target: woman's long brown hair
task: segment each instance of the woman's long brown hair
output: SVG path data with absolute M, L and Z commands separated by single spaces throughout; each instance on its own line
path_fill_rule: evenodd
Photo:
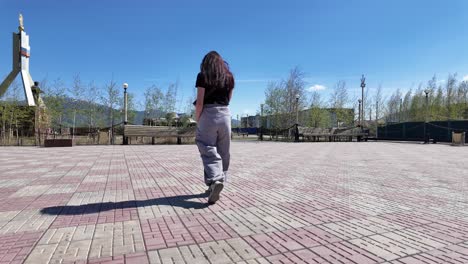
M 229 69 L 229 65 L 223 59 L 216 51 L 210 51 L 203 59 L 200 65 L 200 71 L 204 77 L 206 83 L 211 86 L 219 89 L 224 88 L 230 90 L 234 87 L 234 79 L 232 74 Z

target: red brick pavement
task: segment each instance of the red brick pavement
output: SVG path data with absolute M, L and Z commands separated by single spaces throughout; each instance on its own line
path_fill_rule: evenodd
M 385 143 L 325 143 L 309 144 L 233 142 L 230 177 L 219 203 L 207 207 L 200 157 L 194 145 L 170 146 L 87 146 L 62 149 L 24 148 L 8 148 L 0 153 L 0 263 L 45 263 L 58 261 L 64 263 L 231 263 L 244 261 L 248 263 L 390 263 L 394 264 L 417 263 L 468 263 L 468 214 L 466 209 L 468 189 L 464 175 L 468 175 L 468 165 L 459 159 L 465 149 L 439 145 L 413 145 Z M 34 166 L 24 166 L 24 161 Z

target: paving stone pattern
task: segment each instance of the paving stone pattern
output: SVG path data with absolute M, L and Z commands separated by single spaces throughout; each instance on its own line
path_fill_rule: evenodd
M 197 148 L 193 145 L 119 146 L 77 146 L 70 148 L 9 147 L 0 149 L 0 263 L 148 263 L 155 264 L 178 263 L 243 263 L 247 264 L 278 263 L 382 263 L 399 264 L 468 263 L 468 147 L 381 142 L 339 143 L 232 142 L 232 165 L 220 202 L 208 207 L 202 178 L 203 170 Z

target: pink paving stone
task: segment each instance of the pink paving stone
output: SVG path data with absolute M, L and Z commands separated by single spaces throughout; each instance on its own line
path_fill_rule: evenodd
M 134 190 L 135 196 L 136 199 L 142 201 L 148 200 L 150 199 L 161 198 L 166 197 L 162 191 L 158 188 L 140 188 L 142 189 L 138 189 Z
M 0 188 L 0 199 L 4 199 L 8 197 L 19 190 L 21 188 Z
M 54 183 L 58 184 L 66 184 L 81 183 L 83 181 L 83 177 L 73 176 L 66 176 L 61 178 L 56 182 Z
M 94 183 L 81 183 L 78 187 L 76 191 L 77 192 L 93 192 L 104 191 L 106 187 L 106 183 L 96 182 Z
M 416 257 L 410 256 L 408 257 L 406 257 L 398 259 L 398 263 L 405 264 L 435 264 L 438 262 L 434 262 L 430 260 L 424 259 L 426 260 L 421 260 Z M 445 262 L 446 264 L 450 264 L 450 262 Z
M 117 190 L 132 189 L 132 185 L 131 181 L 108 181 L 107 184 L 106 189 L 111 190 Z
M 51 226 L 51 228 L 56 228 L 74 226 L 88 225 L 92 224 L 96 224 L 98 220 L 98 213 L 93 213 L 95 214 L 72 215 L 59 215 L 54 221 Z
M 87 263 L 90 264 L 147 264 L 149 263 L 147 254 L 145 252 L 141 253 L 138 253 L 128 254 L 110 257 L 101 258 L 93 259 L 89 259 Z M 78 264 L 78 262 L 74 262 L 74 264 Z
M 29 185 L 48 185 L 57 183 L 57 179 L 56 179 L 53 177 L 47 177 L 45 178 L 39 178 L 31 182 Z
M 190 244 L 194 244 L 195 242 L 189 232 L 177 218 L 178 217 L 166 217 L 162 218 L 152 219 L 145 220 L 141 223 L 143 235 L 148 250 L 164 248 L 165 247 L 171 247 L 181 245 Z
M 139 220 L 146 250 L 162 249 L 230 239 L 239 235 L 233 231 L 240 220 L 246 226 L 257 223 L 254 217 L 223 222 L 214 213 L 250 207 L 252 212 L 261 211 L 262 206 L 272 207 L 295 217 L 304 227 L 282 230 L 291 223 L 281 223 L 276 215 L 263 215 L 261 220 L 272 225 L 268 232 L 259 231 L 240 239 L 270 261 L 289 263 L 313 262 L 334 263 L 340 259 L 346 263 L 371 263 L 383 260 L 351 243 L 342 240 L 321 229 L 321 224 L 359 219 L 374 212 L 376 226 L 369 226 L 369 230 L 380 230 L 378 220 L 387 221 L 434 240 L 440 239 L 448 242 L 446 247 L 411 255 L 411 260 L 432 263 L 468 263 L 468 246 L 462 244 L 468 241 L 468 220 L 461 204 L 454 199 L 461 199 L 468 190 L 458 183 L 465 179 L 460 176 L 468 173 L 468 165 L 458 161 L 462 148 L 457 149 L 442 145 L 421 146 L 378 142 L 297 144 L 264 142 L 258 143 L 232 142 L 231 178 L 217 204 L 199 211 L 189 208 L 182 197 L 197 194 L 205 189 L 202 180 L 203 171 L 199 155 L 194 145 L 171 146 L 77 146 L 67 149 L 9 148 L 4 152 L 0 151 L 0 182 L 6 188 L 0 188 L 0 214 L 5 212 L 4 221 L 0 216 L 0 226 L 22 224 L 17 218 L 13 224 L 6 212 L 49 208 L 43 212 L 58 216 L 47 231 L 56 228 L 134 220 Z M 135 201 L 77 206 L 65 206 L 76 192 L 97 192 L 106 190 L 123 190 L 135 196 Z M 9 197 L 23 187 L 37 185 L 50 185 L 52 189 L 68 182 L 79 186 L 73 194 Z M 0 252 L 0 257 L 9 262 L 23 262 L 14 258 L 28 254 L 34 245 L 27 238 L 17 241 L 17 233 L 3 239 L 3 244 L 14 243 L 9 252 Z M 170 217 L 143 220 L 139 218 L 137 206 L 155 205 L 160 203 L 170 207 Z M 36 165 L 28 172 L 15 173 L 14 169 L 2 170 L 2 157 L 15 157 Z M 146 254 L 120 256 L 91 260 L 97 263 L 147 263 Z M 146 179 L 159 183 L 157 187 L 137 189 L 132 182 Z M 194 198 L 189 201 L 205 206 L 206 198 Z M 401 241 L 391 240 L 397 247 Z M 82 182 L 94 178 L 97 182 Z M 402 259 L 391 262 L 402 264 Z M 34 171 L 39 167 L 47 170 Z M 235 213 L 225 217 L 236 217 Z
M 108 210 L 105 208 L 101 207 L 101 211 L 99 214 L 97 222 L 98 224 L 103 223 L 123 222 L 124 221 L 138 220 L 138 212 L 136 208 L 124 208 L 126 209 L 119 208 Z
M 189 190 L 184 188 L 180 188 L 180 186 L 171 186 L 167 187 L 162 187 L 160 188 L 165 197 L 170 197 L 188 195 L 193 195 L 193 193 Z
M 342 263 L 340 262 L 349 263 L 369 264 L 383 262 L 384 260 L 378 257 L 373 254 L 359 248 L 345 241 L 311 248 L 310 247 L 310 252 L 311 251 L 321 258 L 328 262 L 334 263 L 338 259 L 337 263 Z
M 285 264 L 289 263 L 294 264 L 302 264 L 307 262 L 302 261 L 294 255 L 289 254 L 289 256 L 287 256 L 284 254 L 277 254 L 279 255 L 275 255 L 267 257 L 268 262 L 274 264 Z M 292 257 L 293 259 L 289 258 Z
M 226 224 L 214 214 L 208 214 L 201 214 L 185 215 L 179 216 L 180 220 L 184 225 L 197 243 L 209 242 L 209 241 L 226 239 L 236 237 L 238 236 L 234 230 L 233 230 Z
M 12 234 L 4 235 L 0 235 L 0 263 L 13 263 L 17 262 L 20 263 L 24 261 L 33 248 L 33 247 L 43 234 L 42 232 L 25 232 L 23 233 Z
M 306 249 L 302 249 L 296 251 L 284 253 L 284 255 L 288 257 L 293 263 L 312 263 L 316 262 L 319 258 L 313 253 L 310 250 Z
M 22 210 L 29 205 L 34 202 L 34 200 L 38 198 L 38 196 L 29 196 L 25 197 L 18 197 L 2 199 L 1 203 L 0 204 L 0 212 L 5 211 L 9 211 Z
M 72 193 L 67 193 L 65 194 L 54 194 L 46 195 L 44 194 L 39 197 L 32 202 L 27 206 L 27 209 L 37 209 L 46 207 L 57 206 L 62 206 L 66 205 L 73 195 Z

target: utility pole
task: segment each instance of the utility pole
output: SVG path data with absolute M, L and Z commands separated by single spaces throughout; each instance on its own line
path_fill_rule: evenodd
M 379 112 L 379 103 L 377 100 L 376 105 L 376 120 L 375 118 L 376 122 L 376 138 L 378 138 L 378 128 Z

